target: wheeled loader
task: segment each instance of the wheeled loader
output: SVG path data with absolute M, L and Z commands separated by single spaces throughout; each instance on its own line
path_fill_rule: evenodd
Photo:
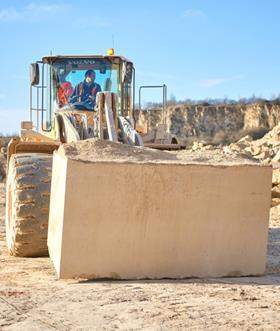
M 20 137 L 10 141 L 7 152 L 8 168 L 6 195 L 6 239 L 10 254 L 16 256 L 43 256 L 48 254 L 47 240 L 51 177 L 52 173 L 52 154 L 62 144 L 92 138 L 103 139 L 138 146 L 144 146 L 142 136 L 136 130 L 133 115 L 135 104 L 135 70 L 132 62 L 124 57 L 114 55 L 114 50 L 110 48 L 108 55 L 72 56 L 46 56 L 39 61 L 30 65 L 30 120 L 22 123 Z M 88 70 L 95 71 L 95 86 L 99 85 L 102 92 L 90 95 L 91 102 L 87 102 L 80 92 L 73 98 L 74 89 L 79 87 Z
M 265 265 L 269 211 L 271 199 L 271 167 L 258 164 L 250 160 L 226 160 L 222 162 L 209 158 L 180 158 L 177 154 L 145 148 L 145 141 L 152 147 L 173 142 L 165 133 L 164 122 L 159 131 L 149 136 L 143 136 L 135 129 L 134 112 L 134 88 L 135 72 L 132 61 L 112 53 L 105 56 L 47 56 L 30 66 L 30 121 L 22 122 L 20 138 L 10 141 L 7 152 L 8 170 L 6 189 L 6 238 L 10 254 L 17 256 L 41 256 L 49 254 L 59 278 L 116 279 L 207 277 L 258 275 L 265 271 Z M 81 83 L 87 80 L 90 72 L 91 82 L 80 91 Z M 86 97 L 82 92 L 88 90 Z

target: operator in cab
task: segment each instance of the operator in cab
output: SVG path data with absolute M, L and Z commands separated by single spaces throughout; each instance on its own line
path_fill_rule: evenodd
M 86 71 L 84 81 L 79 83 L 75 88 L 71 96 L 70 101 L 72 104 L 79 103 L 85 104 L 88 109 L 94 110 L 96 103 L 96 97 L 97 93 L 101 91 L 101 89 L 100 85 L 95 82 L 95 74 L 94 70 L 90 69 Z

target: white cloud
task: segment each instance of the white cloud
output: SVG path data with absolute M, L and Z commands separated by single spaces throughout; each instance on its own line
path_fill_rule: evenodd
M 202 10 L 196 9 L 188 9 L 184 11 L 183 14 L 184 17 L 202 17 L 206 16 L 204 12 Z
M 26 7 L 26 11 L 34 17 L 40 17 L 43 15 L 55 15 L 61 13 L 69 7 L 69 5 L 63 4 L 41 4 L 31 3 Z
M 47 18 L 54 17 L 69 11 L 73 6 L 69 4 L 62 3 L 58 4 L 51 4 L 37 3 L 33 2 L 22 8 L 16 7 L 8 7 L 0 10 L 0 22 L 13 22 L 17 21 L 19 22 L 32 21 L 43 20 Z M 79 19 L 79 18 L 75 21 L 77 26 L 82 29 L 88 29 L 94 27 L 107 27 L 111 25 L 103 17 L 95 15 L 86 15 Z
M 225 78 L 216 78 L 214 79 L 208 79 L 202 80 L 200 84 L 202 88 L 203 87 L 206 88 L 210 88 L 215 86 L 220 85 L 226 82 L 228 80 Z
M 234 76 L 221 78 L 205 79 L 200 82 L 200 86 L 204 88 L 210 88 L 235 80 L 241 79 L 241 76 L 239 75 Z
M 0 21 L 14 21 L 20 19 L 21 19 L 21 13 L 17 11 L 13 8 L 8 8 L 0 10 Z
M 31 3 L 28 5 L 20 9 L 19 8 L 11 7 L 0 9 L 0 22 L 24 21 L 27 20 L 38 19 L 38 18 L 42 19 L 46 17 L 54 16 L 58 14 L 62 13 L 70 7 L 66 4 L 45 4 Z

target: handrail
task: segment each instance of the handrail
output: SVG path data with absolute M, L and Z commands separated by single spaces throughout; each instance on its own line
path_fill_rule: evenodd
M 163 120 L 163 124 L 166 124 L 166 117 L 167 99 L 167 85 L 165 84 L 161 85 L 144 85 L 139 87 L 139 113 L 141 110 L 141 95 L 142 89 L 158 88 L 162 89 L 162 104 Z

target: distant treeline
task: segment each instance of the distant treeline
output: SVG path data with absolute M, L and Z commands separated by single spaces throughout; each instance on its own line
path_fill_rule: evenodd
M 239 105 L 260 104 L 280 105 L 280 94 L 276 97 L 274 96 L 270 99 L 265 99 L 261 97 L 257 97 L 254 95 L 248 98 L 244 97 L 237 99 L 239 100 L 231 99 L 226 97 L 222 98 L 206 98 L 198 100 L 187 98 L 183 100 L 177 100 L 175 96 L 172 94 L 167 102 L 167 105 L 178 105 L 178 104 L 206 106 L 227 105 Z M 162 107 L 162 103 L 158 102 L 147 102 L 144 108 L 153 108 Z

